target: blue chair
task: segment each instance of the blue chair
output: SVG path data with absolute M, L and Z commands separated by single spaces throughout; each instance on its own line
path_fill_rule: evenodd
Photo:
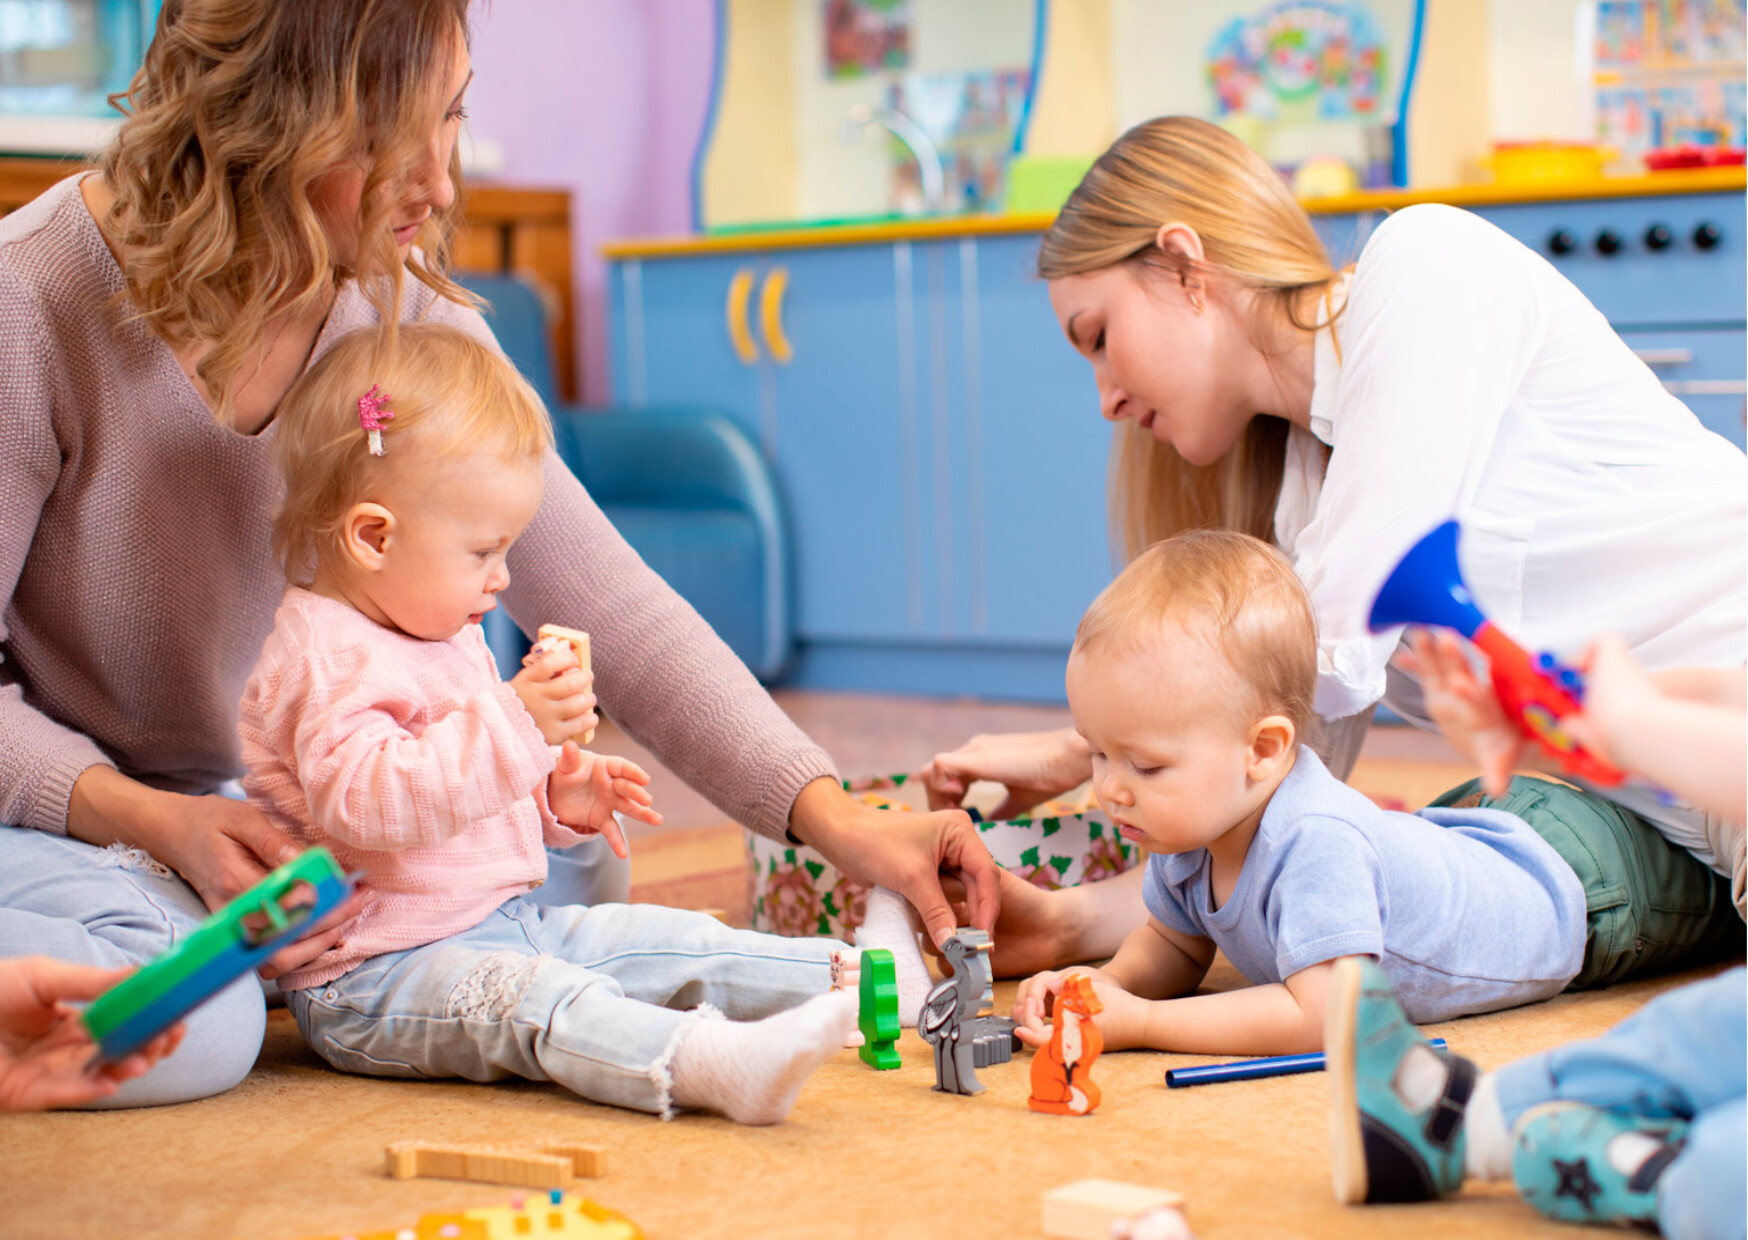
M 586 409 L 555 406 L 544 310 L 535 290 L 519 278 L 464 275 L 459 282 L 492 303 L 486 315 L 506 353 L 542 395 L 552 412 L 557 453 L 643 560 L 692 605 L 761 680 L 775 680 L 788 659 L 793 639 L 787 529 L 768 465 L 744 433 L 722 416 L 702 409 Z M 486 636 L 506 678 L 518 669 L 528 642 L 501 609 L 486 616 Z

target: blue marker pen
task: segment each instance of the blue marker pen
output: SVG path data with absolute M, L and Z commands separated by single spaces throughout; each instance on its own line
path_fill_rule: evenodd
M 1212 1064 L 1168 1070 L 1165 1075 L 1168 1087 L 1180 1088 L 1203 1084 L 1271 1077 L 1321 1071 L 1325 1069 L 1325 1055 L 1320 1052 L 1252 1059 L 1222 1064 Z M 1433 1038 L 1428 1041 L 1434 1049 L 1443 1050 L 1447 1045 L 1443 1038 Z

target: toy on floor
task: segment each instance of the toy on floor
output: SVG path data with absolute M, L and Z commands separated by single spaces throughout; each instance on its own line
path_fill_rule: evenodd
M 1027 1105 L 1036 1112 L 1079 1115 L 1089 1114 L 1100 1104 L 1101 1091 L 1090 1075 L 1091 1066 L 1103 1049 L 1105 1037 L 1091 1018 L 1105 1008 L 1094 990 L 1091 978 L 1078 974 L 1067 978 L 1054 1004 L 1053 1027 L 1050 1043 L 1034 1054 L 1030 1070 L 1031 1092 Z
M 1582 673 L 1545 652 L 1533 658 L 1481 613 L 1463 580 L 1457 558 L 1459 523 L 1451 519 L 1430 532 L 1406 553 L 1381 587 L 1370 611 L 1369 626 L 1373 633 L 1408 623 L 1449 627 L 1476 645 L 1489 657 L 1493 687 L 1505 711 L 1515 719 L 1524 736 L 1537 742 L 1566 772 L 1607 787 L 1623 783 L 1625 774 L 1584 749 L 1563 727 L 1560 720 L 1579 713 L 1583 689 Z
M 1165 1077 L 1168 1088 L 1181 1088 L 1199 1085 L 1323 1071 L 1327 1065 L 1324 1052 L 1298 1054 L 1249 1059 L 1226 1063 L 1201 1065 L 1167 1070 Z M 1441 1038 L 1428 1039 L 1429 1045 L 1438 1050 L 1446 1049 L 1446 1041 Z
M 642 1230 L 625 1215 L 582 1197 L 567 1198 L 563 1192 L 556 1190 L 531 1202 L 518 1195 L 506 1206 L 482 1207 L 461 1212 L 427 1214 L 412 1227 L 368 1232 L 348 1232 L 310 1240 L 521 1240 L 525 1237 L 542 1237 L 546 1240 L 642 1240 Z
M 254 968 L 341 902 L 353 887 L 327 848 L 316 846 L 272 872 L 207 918 L 198 930 L 94 1000 L 81 1017 L 97 1048 L 97 1058 L 113 1062 L 124 1059 L 235 979 Z
M 1133 1218 L 1112 1223 L 1109 1240 L 1196 1240 L 1187 1220 L 1176 1207 L 1167 1206 L 1152 1210 Z
M 438 1178 L 546 1189 L 567 1188 L 576 1177 L 595 1178 L 606 1175 L 606 1151 L 598 1147 L 563 1144 L 543 1144 L 536 1147 L 474 1144 L 442 1144 L 416 1140 L 390 1144 L 385 1148 L 386 1172 L 393 1179 Z
M 1136 1240 L 1153 1233 L 1134 1233 L 1133 1229 L 1144 1218 L 1162 1210 L 1176 1211 L 1183 1201 L 1182 1195 L 1176 1192 L 1094 1177 L 1060 1186 L 1045 1193 L 1043 1200 L 1043 1230 L 1045 1235 L 1070 1240 L 1103 1240 L 1121 1234 L 1133 1234 Z M 1129 1233 L 1119 1232 L 1122 1227 L 1131 1228 Z
M 590 670 L 590 639 L 587 633 L 554 624 L 543 624 L 537 631 L 537 638 L 530 653 L 539 654 L 567 645 L 571 648 L 579 668 L 586 672 Z M 587 745 L 593 741 L 596 730 L 590 729 L 582 738 L 581 743 Z
M 960 929 L 947 939 L 942 949 L 954 973 L 931 989 L 917 1020 L 917 1032 L 934 1047 L 937 1091 L 968 1095 L 982 1093 L 985 1087 L 977 1080 L 975 1069 L 1009 1061 L 1020 1045 L 1012 1018 L 995 1016 L 989 957 L 993 944 L 984 930 Z
M 892 952 L 885 949 L 870 948 L 861 951 L 855 982 L 858 990 L 858 1026 L 861 1042 L 858 1052 L 861 1059 L 877 1070 L 890 1070 L 902 1067 L 902 1058 L 894 1045 L 901 1031 L 895 961 Z M 834 954 L 834 969 L 838 960 Z

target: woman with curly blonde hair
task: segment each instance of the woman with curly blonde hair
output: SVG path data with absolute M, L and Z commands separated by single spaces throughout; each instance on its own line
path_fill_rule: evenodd
M 428 321 L 453 325 L 496 348 L 475 303 L 444 274 L 445 239 L 457 215 L 455 143 L 470 77 L 467 0 L 166 0 L 143 66 L 119 102 L 127 115 L 98 172 L 67 179 L 0 224 L 0 628 L 0 825 L 0 911 L 0 956 L 44 954 L 109 968 L 147 960 L 296 850 L 294 843 L 247 803 L 210 794 L 240 772 L 237 703 L 285 587 L 270 533 L 280 490 L 273 459 L 274 413 L 291 384 L 337 339 L 358 327 Z M 792 832 L 858 877 L 906 892 L 939 938 L 953 926 L 938 874 L 958 871 L 975 890 L 979 925 L 995 918 L 995 869 L 965 814 L 944 811 L 892 826 L 842 792 L 828 756 L 796 729 L 696 613 L 641 562 L 554 454 L 546 453 L 540 510 L 510 556 L 505 606 L 525 630 L 549 620 L 592 632 L 595 675 L 549 668 L 553 694 L 571 718 L 593 724 L 596 688 L 618 722 L 737 820 L 772 836 Z M 194 1014 L 181 1049 L 149 1077 L 127 1083 L 108 1105 L 144 1105 L 197 1098 L 231 1087 L 253 1066 L 265 1024 L 260 986 L 245 977 Z M 554 902 L 624 898 L 629 878 L 594 842 L 553 870 L 543 894 Z M 362 907 L 362 896 L 275 958 L 273 971 L 295 970 L 327 951 Z

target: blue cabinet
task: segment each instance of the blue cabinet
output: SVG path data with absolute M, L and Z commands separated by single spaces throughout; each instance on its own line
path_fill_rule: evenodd
M 1033 269 L 1037 237 L 1023 235 L 618 261 L 611 272 L 616 399 L 633 407 L 696 402 L 720 408 L 750 433 L 774 466 L 793 529 L 798 650 L 791 681 L 814 686 L 1060 699 L 1064 658 L 1081 611 L 1112 575 L 1103 501 L 1108 435 L 1086 364 L 1065 346 Z

